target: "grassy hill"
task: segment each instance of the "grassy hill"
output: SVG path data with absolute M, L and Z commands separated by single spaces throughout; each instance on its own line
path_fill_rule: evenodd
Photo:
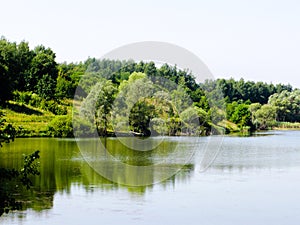
M 13 101 L 9 101 L 6 107 L 2 109 L 3 114 L 4 113 L 6 121 L 12 124 L 16 128 L 18 137 L 37 137 L 52 136 L 48 128 L 49 123 L 57 116 L 49 111 L 38 108 L 22 103 L 18 103 Z M 71 114 L 70 100 L 66 100 L 64 103 L 67 107 L 68 114 Z

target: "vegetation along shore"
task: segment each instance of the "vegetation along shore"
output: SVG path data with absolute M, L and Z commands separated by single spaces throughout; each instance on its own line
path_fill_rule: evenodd
M 208 80 L 204 83 L 197 83 L 194 76 L 191 72 L 166 64 L 159 66 L 152 62 L 139 62 L 89 58 L 82 62 L 76 63 L 57 63 L 54 51 L 41 45 L 31 50 L 27 42 L 15 43 L 1 37 L 0 42 L 0 109 L 6 124 L 13 124 L 19 137 L 41 137 L 45 136 L 66 137 L 73 137 L 72 115 L 74 95 L 79 86 L 82 90 L 82 96 L 87 97 L 95 84 L 101 92 L 95 100 L 97 104 L 96 112 L 92 115 L 94 124 L 100 136 L 112 136 L 116 127 L 113 119 L 120 120 L 127 115 L 116 114 L 113 109 L 122 94 L 128 99 L 126 105 L 130 107 L 128 127 L 131 133 L 141 136 L 147 136 L 151 134 L 178 135 L 209 135 L 212 127 L 217 132 L 233 133 L 238 132 L 247 133 L 258 130 L 275 129 L 300 129 L 300 89 L 294 89 L 290 84 L 269 84 L 262 82 L 228 79 Z M 130 105 L 130 94 L 135 87 L 151 93 Z M 174 86 L 168 89 L 168 96 L 164 94 L 165 87 L 158 80 L 162 78 L 173 82 Z M 182 108 L 184 101 L 179 104 L 175 99 L 191 99 L 192 103 Z M 218 95 L 218 89 L 223 94 L 213 105 L 209 100 Z M 127 134 L 125 130 L 118 128 L 119 133 Z M 81 126 L 85 126 L 84 121 Z

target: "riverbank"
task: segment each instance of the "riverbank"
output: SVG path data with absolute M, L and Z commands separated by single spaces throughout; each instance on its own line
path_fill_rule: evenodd
M 272 128 L 274 129 L 272 130 L 300 130 L 300 123 L 296 123 L 284 122 L 278 122 L 276 126 Z
M 13 101 L 9 101 L 7 105 L 3 108 L 1 110 L 4 114 L 7 122 L 13 124 L 17 132 L 17 137 L 72 137 L 72 99 L 68 99 L 59 103 L 63 106 L 67 108 L 67 115 L 56 115 L 48 110 L 45 110 L 22 103 L 18 103 Z M 212 125 L 216 131 L 220 133 L 231 134 L 229 135 L 247 136 L 251 135 L 250 129 L 249 127 L 241 128 L 236 124 L 227 120 L 223 120 L 216 125 Z M 277 124 L 271 128 L 273 130 L 300 130 L 300 123 L 281 122 L 277 122 Z M 108 136 L 117 136 L 111 132 L 108 132 Z M 132 136 L 132 134 L 125 134 L 128 136 Z M 120 136 L 124 136 L 123 132 Z

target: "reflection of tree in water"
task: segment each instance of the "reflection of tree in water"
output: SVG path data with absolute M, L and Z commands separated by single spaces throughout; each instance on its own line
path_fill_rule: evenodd
M 3 213 L 7 213 L 11 210 L 20 210 L 25 207 L 26 209 L 26 205 L 31 202 L 31 197 L 27 197 L 33 194 L 29 189 L 33 186 L 32 179 L 34 175 L 39 175 L 38 166 L 35 160 L 39 158 L 39 151 L 35 152 L 25 156 L 23 162 L 23 166 L 19 168 L 16 165 L 12 167 L 6 168 L 0 168 L 0 217 Z
M 21 191 L 28 190 L 33 184 L 29 176 L 39 175 L 38 166 L 36 161 L 39 157 L 39 151 L 34 151 L 36 152 L 24 156 L 22 162 L 21 166 L 19 165 L 9 168 L 2 167 L 3 163 L 1 164 L 0 171 L 0 217 L 5 213 L 7 213 L 11 210 L 17 210 L 22 208 L 23 201 L 17 199 L 16 194 Z M 4 143 L 8 144 L 13 141 L 16 133 L 15 128 L 11 124 L 7 123 L 3 116 L 2 112 L 0 110 L 0 148 L 2 148 Z
M 98 174 L 83 160 L 77 147 L 75 140 L 65 140 L 49 138 L 40 138 L 36 139 L 17 139 L 14 143 L 7 145 L 1 153 L 0 164 L 7 168 L 12 168 L 16 167 L 22 163 L 22 157 L 20 152 L 28 153 L 31 149 L 35 149 L 39 146 L 41 158 L 40 161 L 40 176 L 33 177 L 33 187 L 29 192 L 25 190 L 19 190 L 14 193 L 17 199 L 23 202 L 23 210 L 30 208 L 37 211 L 53 208 L 54 193 L 60 193 L 71 194 L 71 189 L 74 185 L 82 186 L 87 192 L 91 192 L 99 190 L 110 191 L 114 191 L 120 189 L 126 190 L 134 196 L 142 196 L 147 190 L 151 190 L 153 186 L 148 186 L 130 187 L 111 182 Z M 153 156 L 153 152 L 145 152 L 138 156 L 135 155 L 127 149 L 121 149 L 118 144 L 114 145 L 113 142 L 114 139 L 110 139 L 107 144 L 115 147 L 111 151 L 117 158 L 122 159 L 126 153 L 129 157 L 125 161 L 129 163 L 134 163 L 134 160 L 138 160 L 137 164 L 150 164 Z M 194 170 L 194 165 L 187 165 L 178 174 L 173 176 L 169 179 L 159 184 L 166 188 L 175 184 L 175 180 L 181 182 L 189 178 L 189 174 Z M 132 174 L 130 170 L 126 175 L 126 179 L 134 179 L 133 177 L 138 175 Z M 140 179 L 154 179 L 148 177 Z M 160 152 L 160 154 L 168 154 L 165 152 Z M 143 176 L 141 172 L 138 176 Z

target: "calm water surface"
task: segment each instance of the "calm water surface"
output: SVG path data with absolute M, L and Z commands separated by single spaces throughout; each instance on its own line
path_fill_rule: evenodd
M 208 170 L 200 173 L 200 165 L 206 143 L 213 140 L 203 136 L 200 141 L 189 137 L 180 140 L 175 138 L 166 138 L 168 151 L 149 152 L 134 154 L 112 138 L 105 140 L 110 152 L 119 160 L 136 165 L 148 165 L 171 155 L 179 160 L 175 163 L 180 164 L 182 156 L 190 151 L 197 144 L 197 153 L 183 169 L 175 175 L 165 181 L 150 186 L 130 187 L 113 183 L 97 174 L 83 159 L 75 141 L 71 139 L 40 138 L 34 139 L 18 139 L 14 142 L 0 149 L 0 164 L 8 168 L 22 166 L 22 153 L 29 153 L 38 148 L 41 152 L 41 176 L 34 178 L 34 187 L 31 192 L 24 192 L 17 193 L 18 198 L 26 202 L 23 211 L 9 213 L 0 218 L 0 224 L 39 224 L 65 224 L 79 225 L 86 224 L 156 224 L 202 224 L 218 224 L 222 225 L 231 224 L 245 225 L 250 224 L 300 224 L 300 131 L 278 131 L 261 133 L 251 137 L 225 137 L 219 154 Z M 126 179 L 134 179 L 135 175 L 130 171 L 124 174 Z M 148 174 L 144 179 L 153 179 L 157 171 L 153 171 L 153 178 Z M 171 150 L 178 145 L 177 151 Z

